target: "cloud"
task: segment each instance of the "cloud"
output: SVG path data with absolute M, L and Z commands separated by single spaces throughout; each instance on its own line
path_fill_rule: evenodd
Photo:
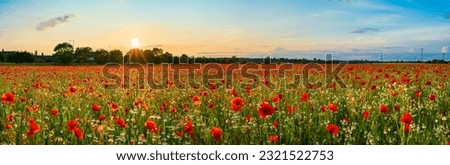
M 146 45 L 141 48 L 160 48 L 166 46 L 161 44 L 157 44 L 155 45 Z
M 447 53 L 448 51 L 448 47 L 450 46 L 444 46 L 441 50 L 442 53 Z
M 64 23 L 69 21 L 69 19 L 75 17 L 75 15 L 71 14 L 66 14 L 66 15 L 54 18 L 47 21 L 42 22 L 40 23 L 36 26 L 36 30 L 41 31 L 45 30 L 45 29 L 54 27 L 59 24 Z
M 372 28 L 368 27 L 366 28 L 362 28 L 356 29 L 350 32 L 351 33 L 356 33 L 360 34 L 365 33 L 374 33 L 379 32 L 379 29 L 375 28 Z
M 410 53 L 414 53 L 415 52 L 415 48 L 413 47 L 411 48 L 410 48 L 408 52 Z

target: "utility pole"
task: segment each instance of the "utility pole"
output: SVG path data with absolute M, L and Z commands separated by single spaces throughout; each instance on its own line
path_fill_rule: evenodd
M 424 48 L 421 48 L 421 60 L 423 63 L 423 52 Z

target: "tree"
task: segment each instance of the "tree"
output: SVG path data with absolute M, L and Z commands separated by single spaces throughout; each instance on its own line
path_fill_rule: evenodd
M 182 54 L 180 58 L 180 63 L 188 63 L 188 61 L 189 57 L 185 54 Z
M 57 61 L 63 64 L 68 64 L 72 62 L 74 58 L 73 53 L 74 49 L 72 45 L 66 42 L 65 42 L 57 45 L 53 50 L 55 52 L 53 55 L 53 56 Z
M 123 57 L 124 59 L 122 51 L 115 49 L 117 50 L 114 50 L 110 51 L 110 62 L 118 63 L 122 63 L 123 61 Z
M 92 48 L 88 47 L 82 47 L 80 48 L 76 48 L 74 55 L 75 61 L 78 63 L 86 63 L 88 58 L 94 57 L 93 56 Z
M 11 57 L 7 59 L 7 62 L 16 63 L 30 63 L 34 62 L 34 56 L 33 54 L 29 52 L 24 51 L 22 52 L 15 52 L 11 55 L 9 56 Z
M 109 52 L 103 49 L 98 49 L 100 50 L 96 50 L 93 54 L 94 54 L 94 59 L 97 64 L 104 64 L 108 62 L 110 56 Z
M 1 62 L 7 62 L 7 55 L 5 53 L 1 52 L 0 53 Z
M 148 64 L 149 63 L 155 63 L 155 56 L 152 50 L 144 50 L 143 54 Z

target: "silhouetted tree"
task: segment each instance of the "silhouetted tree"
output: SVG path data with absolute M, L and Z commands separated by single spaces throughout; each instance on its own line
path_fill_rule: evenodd
M 7 58 L 7 62 L 16 63 L 30 63 L 34 62 L 34 56 L 33 54 L 29 52 L 24 51 L 22 52 L 15 52 L 11 55 L 9 56 L 11 57 Z
M 76 48 L 74 55 L 75 61 L 78 63 L 86 63 L 88 58 L 94 57 L 93 56 L 92 48 L 88 47 L 79 47 L 81 48 Z
M 109 52 L 103 49 L 98 49 L 100 50 L 97 50 L 93 53 L 95 62 L 98 64 L 103 64 L 107 63 L 110 56 Z
M 72 62 L 74 58 L 73 53 L 74 49 L 72 45 L 66 42 L 65 42 L 57 45 L 53 50 L 55 52 L 53 55 L 57 62 L 64 64 L 68 64 Z
M 123 57 L 124 59 L 122 51 L 115 49 L 117 50 L 114 50 L 110 51 L 110 61 L 108 62 L 120 63 L 120 65 L 123 61 Z

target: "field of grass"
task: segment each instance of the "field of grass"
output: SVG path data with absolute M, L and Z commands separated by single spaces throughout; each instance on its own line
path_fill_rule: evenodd
M 440 145 L 450 143 L 450 114 L 450 65 L 400 64 L 352 64 L 346 66 L 339 74 L 346 87 L 342 87 L 339 83 L 316 85 L 312 85 L 319 81 L 325 82 L 325 71 L 309 71 L 308 82 L 304 82 L 303 65 L 294 65 L 294 71 L 282 76 L 275 70 L 269 77 L 260 71 L 251 72 L 256 76 L 251 79 L 237 71 L 229 75 L 225 81 L 223 77 L 207 83 L 201 83 L 205 75 L 201 71 L 192 76 L 199 85 L 192 85 L 185 88 L 179 88 L 190 81 L 186 72 L 180 74 L 181 81 L 163 80 L 157 75 L 154 82 L 164 84 L 164 89 L 153 89 L 148 84 L 149 74 L 143 74 L 144 85 L 138 80 L 140 76 L 135 70 L 124 78 L 130 78 L 130 83 L 121 83 L 114 89 L 115 80 L 104 76 L 101 66 L 0 66 L 0 94 L 2 98 L 0 105 L 0 144 L 425 144 Z M 302 82 L 292 89 L 286 88 L 285 84 L 296 81 Z M 157 73 L 163 72 L 162 66 L 157 66 L 152 69 Z M 114 69 L 110 72 L 121 76 L 122 69 Z M 250 83 L 255 83 L 257 87 L 251 87 Z M 150 71 L 145 66 L 144 71 Z

